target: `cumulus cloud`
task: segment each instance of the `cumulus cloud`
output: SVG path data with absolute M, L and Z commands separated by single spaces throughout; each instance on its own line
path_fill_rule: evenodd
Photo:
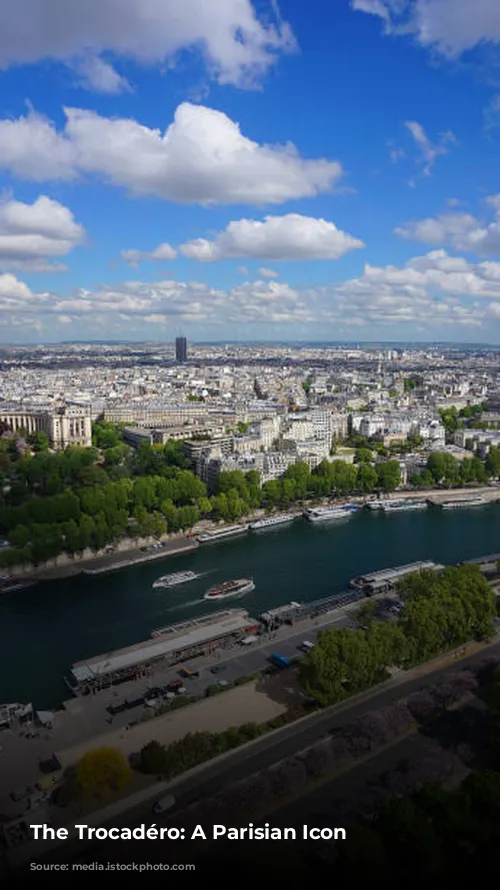
M 12 120 L 0 120 L 0 167 L 20 178 L 37 181 L 74 179 L 81 174 L 94 174 L 137 195 L 154 195 L 177 203 L 206 205 L 244 203 L 253 205 L 278 204 L 291 199 L 310 197 L 330 190 L 342 176 L 342 166 L 338 161 L 302 159 L 293 144 L 281 146 L 261 145 L 243 135 L 238 124 L 220 111 L 186 102 L 177 107 L 173 121 L 164 133 L 139 124 L 136 120 L 102 117 L 93 111 L 65 108 L 66 124 L 61 132 L 52 123 L 31 110 L 27 116 Z
M 85 82 L 87 88 L 116 93 L 127 82 L 108 62 L 101 59 L 101 53 L 109 52 L 117 59 L 130 59 L 142 65 L 165 64 L 173 67 L 180 51 L 198 52 L 204 59 L 208 74 L 222 84 L 230 84 L 241 87 L 253 87 L 275 61 L 279 54 L 295 48 L 294 38 L 288 25 L 281 20 L 276 3 L 271 1 L 267 8 L 259 6 L 268 16 L 259 18 L 250 0 L 182 0 L 102 0 L 87 0 L 83 3 L 72 0 L 19 0 L 14 4 L 0 4 L 0 67 L 41 62 L 46 59 L 57 60 L 78 68 L 88 66 Z
M 0 300 L 10 300 L 14 302 L 19 301 L 22 307 L 24 299 L 30 299 L 32 295 L 30 289 L 25 283 L 18 280 L 15 275 L 8 273 L 0 274 Z
M 377 16 L 383 21 L 386 33 L 398 35 L 413 35 L 422 46 L 433 48 L 445 56 L 456 58 L 466 51 L 485 43 L 500 43 L 500 5 L 496 0 L 415 0 L 350 0 L 353 9 Z
M 326 336 L 328 330 L 342 336 L 352 336 L 356 330 L 367 339 L 376 337 L 399 339 L 417 334 L 429 339 L 442 335 L 460 339 L 462 331 L 475 339 L 479 328 L 485 340 L 500 322 L 500 262 L 485 258 L 474 262 L 464 256 L 452 255 L 443 249 L 434 249 L 399 265 L 375 266 L 367 264 L 360 275 L 343 282 L 311 287 L 293 286 L 277 278 L 274 268 L 260 267 L 258 280 L 249 280 L 247 268 L 240 269 L 246 280 L 227 288 L 215 287 L 203 282 L 163 280 L 152 282 L 128 280 L 87 289 L 70 289 L 65 294 L 33 291 L 15 275 L 7 272 L 0 274 L 0 316 L 4 340 L 22 330 L 44 331 L 47 336 L 64 338 L 69 325 L 77 333 L 83 329 L 86 336 L 97 336 L 103 328 L 121 337 L 155 336 L 157 326 L 198 328 L 212 333 L 214 338 L 245 326 L 259 334 L 264 331 L 305 335 Z M 11 231 L 31 231 L 36 213 L 30 206 L 10 201 L 10 210 L 4 214 Z M 43 212 L 43 204 L 37 208 L 37 231 L 52 239 L 64 232 L 64 214 L 52 217 Z M 490 196 L 488 203 L 495 213 L 500 213 L 500 196 Z M 149 254 L 137 251 L 139 258 L 159 253 L 171 245 L 160 245 Z
M 226 289 L 213 287 L 205 283 L 164 280 L 158 282 L 126 281 L 89 290 L 74 290 L 65 295 L 33 292 L 13 275 L 0 275 L 0 308 L 6 321 L 18 326 L 22 318 L 29 324 L 43 322 L 51 332 L 57 323 L 66 325 L 73 321 L 75 330 L 83 323 L 97 332 L 103 327 L 114 331 L 118 325 L 125 335 L 151 325 L 202 325 L 203 329 L 223 327 L 225 331 L 244 325 L 267 326 L 295 326 L 295 330 L 333 331 L 364 330 L 369 340 L 375 330 L 404 332 L 427 331 L 430 337 L 438 331 L 482 328 L 486 331 L 500 320 L 500 262 L 487 261 L 472 263 L 463 257 L 451 256 L 442 249 L 412 258 L 405 265 L 378 267 L 366 265 L 361 275 L 341 283 L 305 288 L 274 280 L 247 281 Z
M 109 63 L 98 57 L 91 55 L 84 57 L 76 63 L 75 67 L 77 72 L 81 77 L 81 85 L 93 91 L 101 93 L 113 95 L 131 91 L 131 87 L 126 78 L 120 75 Z
M 444 213 L 435 217 L 430 217 L 422 220 L 410 221 L 394 230 L 395 234 L 407 240 L 423 243 L 432 246 L 449 246 L 458 251 L 473 252 L 480 256 L 492 256 L 500 253 L 500 196 L 491 196 L 487 199 L 487 203 L 493 210 L 495 219 L 491 222 L 482 222 L 470 213 Z
M 449 150 L 448 146 L 456 141 L 454 134 L 449 130 L 440 135 L 439 143 L 433 144 L 422 125 L 415 121 L 406 121 L 405 125 L 413 138 L 420 152 L 420 159 L 423 166 L 423 175 L 429 176 L 438 157 L 444 155 L 448 154 Z
M 231 222 L 213 241 L 201 238 L 182 244 L 180 250 L 186 257 L 205 262 L 210 262 L 226 258 L 254 258 L 275 261 L 298 260 L 337 260 L 347 252 L 364 247 L 363 242 L 340 230 L 331 222 L 295 214 L 288 214 L 283 216 L 268 216 L 262 221 L 243 219 Z
M 121 252 L 121 256 L 124 261 L 133 268 L 137 268 L 142 261 L 149 261 L 158 262 L 174 260 L 177 256 L 177 251 L 167 243 L 162 243 L 156 247 L 152 252 L 144 252 L 134 249 L 125 250 Z
M 459 298 L 490 300 L 500 300 L 500 263 L 487 261 L 476 264 L 468 262 L 464 257 L 452 257 L 443 250 L 435 250 L 423 256 L 412 258 L 402 267 L 391 266 L 377 267 L 366 265 L 362 275 L 338 286 L 338 292 L 347 296 L 367 300 L 373 297 L 378 305 L 385 300 L 396 307 L 398 300 L 409 309 L 413 300 L 417 306 L 421 300 L 428 303 L 430 298 L 437 300 L 440 296 L 446 299 Z
M 48 262 L 49 258 L 57 258 L 65 256 L 85 239 L 85 229 L 76 222 L 71 211 L 59 202 L 42 195 L 37 198 L 31 205 L 11 199 L 5 199 L 0 202 L 0 269 L 14 269 L 39 272 L 64 270 L 66 267 Z

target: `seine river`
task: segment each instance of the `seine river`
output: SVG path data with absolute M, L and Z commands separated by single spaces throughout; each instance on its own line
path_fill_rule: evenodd
M 483 507 L 445 512 L 431 509 L 385 516 L 363 512 L 346 521 L 324 525 L 311 524 L 302 519 L 280 529 L 248 535 L 214 545 L 203 545 L 195 552 L 92 578 L 83 576 L 42 585 L 0 598 L 0 702 L 31 701 L 38 707 L 55 707 L 69 696 L 62 679 L 73 662 L 146 639 L 154 628 L 231 606 L 244 606 L 254 618 L 264 610 L 291 601 L 308 601 L 343 591 L 351 578 L 362 573 L 424 559 L 450 563 L 500 551 L 500 503 Z M 256 590 L 241 600 L 208 604 L 201 598 L 207 586 L 230 578 L 254 576 Z M 152 584 L 160 574 L 187 569 L 203 572 L 204 576 L 193 583 L 169 590 L 152 588 Z

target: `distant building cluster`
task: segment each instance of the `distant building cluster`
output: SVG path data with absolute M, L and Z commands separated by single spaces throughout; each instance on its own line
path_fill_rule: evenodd
M 399 458 L 403 481 L 423 467 L 430 451 L 449 451 L 459 457 L 474 451 L 484 454 L 492 444 L 500 444 L 500 381 L 497 356 L 493 352 L 425 347 L 397 349 L 276 345 L 189 345 L 185 337 L 177 337 L 174 344 L 89 345 L 34 348 L 27 353 L 16 347 L 0 355 L 3 403 L 0 407 L 0 423 L 13 433 L 46 433 L 54 449 L 91 444 L 92 422 L 100 419 L 123 426 L 123 441 L 136 448 L 141 442 L 164 444 L 171 439 L 182 441 L 184 451 L 201 479 L 213 490 L 219 472 L 232 469 L 257 470 L 263 482 L 280 478 L 291 464 L 302 460 L 313 469 L 324 460 L 353 461 L 356 440 L 378 443 Z M 488 412 L 478 413 L 481 429 L 462 425 L 448 436 L 441 415 L 447 409 L 481 405 L 488 401 Z

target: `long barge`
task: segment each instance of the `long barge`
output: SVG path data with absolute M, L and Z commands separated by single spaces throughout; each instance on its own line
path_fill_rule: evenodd
M 251 531 L 261 531 L 291 523 L 301 514 L 293 513 L 283 513 L 252 522 L 249 527 Z
M 287 623 L 291 623 L 306 618 L 311 618 L 335 611 L 364 599 L 366 595 L 364 591 L 352 589 L 307 603 L 294 602 L 266 611 L 260 615 L 260 620 L 265 626 L 267 630 Z
M 355 504 L 348 504 L 338 507 L 319 507 L 306 509 L 303 514 L 307 520 L 314 523 L 336 521 L 350 518 L 356 513 L 360 511 L 361 507 Z
M 197 540 L 199 544 L 215 543 L 221 540 L 241 535 L 247 532 L 249 528 L 249 524 L 237 525 L 227 526 L 203 533 L 197 536 Z
M 143 673 L 150 669 L 152 664 L 162 661 L 172 665 L 206 654 L 224 644 L 237 641 L 256 629 L 256 623 L 245 610 L 230 609 L 207 615 L 189 622 L 183 622 L 153 631 L 150 639 L 125 648 L 116 650 L 75 663 L 71 668 L 69 676 L 65 680 L 73 694 L 87 694 L 93 690 L 136 679 Z
M 383 501 L 373 501 L 366 504 L 368 510 L 386 513 L 401 512 L 426 509 L 428 505 L 427 500 L 423 498 L 408 499 L 402 498 Z
M 394 589 L 398 581 L 411 574 L 424 571 L 438 571 L 444 569 L 444 565 L 434 563 L 433 561 L 420 561 L 401 566 L 365 574 L 351 580 L 349 587 L 363 591 L 369 595 Z
M 485 506 L 492 501 L 481 496 L 475 496 L 475 497 L 451 499 L 438 502 L 434 502 L 434 505 L 444 510 L 461 509 L 465 508 L 480 507 Z

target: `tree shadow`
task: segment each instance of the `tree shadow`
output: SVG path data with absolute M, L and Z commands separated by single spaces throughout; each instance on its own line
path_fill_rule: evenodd
M 455 752 L 468 767 L 477 768 L 485 765 L 485 760 L 489 744 L 490 724 L 489 714 L 481 701 L 476 700 L 472 703 L 455 710 L 446 711 L 420 728 L 420 732 L 426 737 L 435 739 L 444 750 Z
M 299 684 L 295 671 L 288 669 L 275 674 L 264 675 L 257 683 L 256 690 L 264 694 L 271 700 L 289 710 L 305 703 L 305 698 L 302 690 Z

